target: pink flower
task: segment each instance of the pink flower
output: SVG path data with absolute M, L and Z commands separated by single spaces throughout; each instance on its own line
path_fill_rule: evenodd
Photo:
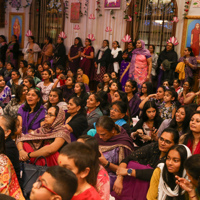
M 124 39 L 123 37 L 122 42 L 131 42 L 132 41 L 130 35 L 126 34 L 128 35 L 124 36 Z

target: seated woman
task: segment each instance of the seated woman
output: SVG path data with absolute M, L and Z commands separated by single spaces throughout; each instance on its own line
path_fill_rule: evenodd
M 111 107 L 110 110 L 110 118 L 113 119 L 114 122 L 119 126 L 123 127 L 126 131 L 129 136 L 130 136 L 131 132 L 130 125 L 126 122 L 128 121 L 127 119 L 128 117 L 126 116 L 127 110 L 127 104 L 125 102 L 121 101 L 116 101 L 114 102 L 113 102 Z
M 142 147 L 137 150 L 133 152 L 121 162 L 117 171 L 117 175 L 118 175 L 113 188 L 114 192 L 112 192 L 112 196 L 114 196 L 116 200 L 131 200 L 136 197 L 141 200 L 146 200 L 146 195 L 149 185 L 150 180 L 154 170 L 160 162 L 164 162 L 166 158 L 166 154 L 171 147 L 175 144 L 178 144 L 179 136 L 178 132 L 171 128 L 166 128 L 163 132 L 157 142 L 151 143 Z
M 86 115 L 85 107 L 83 103 L 82 104 L 82 99 L 78 97 L 72 97 L 69 101 L 68 106 L 68 110 L 66 116 L 66 118 L 65 127 L 70 131 L 71 135 L 71 139 L 72 141 L 76 141 L 82 134 L 85 129 L 87 129 L 88 125 Z
M 90 89 L 88 85 L 89 84 L 87 84 L 83 82 L 83 76 L 81 74 L 77 74 L 76 78 L 76 82 L 81 82 L 85 84 L 84 85 L 87 93 L 90 94 Z
M 45 109 L 42 104 L 42 98 L 40 93 L 41 92 L 36 89 L 32 89 L 34 88 L 30 89 L 26 96 L 26 100 L 25 104 L 20 107 L 18 111 L 18 119 L 22 128 L 22 133 L 25 134 L 26 134 L 40 127 L 45 117 Z
M 112 103 L 116 101 L 122 101 L 128 103 L 127 94 L 125 92 L 118 90 L 116 91 L 115 91 L 112 99 Z
M 4 77 L 2 76 L 0 76 L 0 102 L 4 103 L 2 104 L 7 104 L 11 99 L 11 90 L 5 83 Z
M 190 124 L 189 123 L 190 130 L 185 134 L 181 136 L 179 143 L 181 144 L 185 144 L 191 151 L 193 155 L 196 154 L 200 154 L 200 142 L 199 138 L 200 134 L 200 127 L 199 123 L 200 117 L 200 111 L 195 111 L 191 117 Z
M 179 132 L 179 136 L 184 135 L 182 134 L 187 133 L 189 125 L 189 124 L 192 114 L 195 110 L 192 109 L 191 106 L 182 106 L 176 111 L 175 116 L 173 119 L 167 119 L 163 121 L 158 130 L 158 136 L 160 136 L 160 135 L 165 128 L 170 127 L 175 129 Z
M 16 70 L 12 70 L 11 74 L 11 78 L 7 83 L 7 84 L 11 89 L 12 96 L 13 95 L 17 94 L 16 93 L 16 88 L 17 86 L 22 84 L 23 80 L 22 81 L 20 73 Z
M 141 101 L 145 99 L 148 95 L 153 94 L 153 86 L 151 82 L 145 82 L 142 84 L 140 96 Z
M 42 156 L 46 157 L 47 162 L 47 166 L 52 166 L 57 165 L 57 159 L 59 154 L 59 150 L 66 144 L 71 142 L 70 135 L 69 131 L 65 128 L 64 124 L 65 120 L 65 113 L 62 109 L 57 106 L 48 109 L 48 111 L 45 117 L 44 123 L 41 128 L 36 129 L 35 131 L 31 131 L 30 133 L 25 135 L 23 134 L 19 137 L 17 139 L 16 144 L 17 142 L 17 147 L 19 151 L 20 160 L 25 161 L 30 160 L 30 163 L 34 163 L 35 159 L 40 156 Z M 36 165 L 40 165 L 44 166 L 46 164 L 45 163 L 44 159 L 39 159 L 36 163 Z
M 106 116 L 103 116 L 98 119 L 96 126 L 97 133 L 95 137 L 98 141 L 100 151 L 102 152 L 101 156 L 99 159 L 101 164 L 105 167 L 108 172 L 110 179 L 110 186 L 111 190 L 113 188 L 113 184 L 116 178 L 116 172 L 118 168 L 119 163 L 133 151 L 133 144 L 131 139 L 127 134 L 125 130 L 114 123 L 114 122 L 110 117 Z
M 11 162 L 7 156 L 5 154 L 5 137 L 4 130 L 0 127 L 0 167 L 1 171 L 0 176 L 0 185 L 1 185 L 0 189 L 0 193 L 3 194 L 10 196 L 17 200 L 25 200 L 25 198 L 23 196 L 23 194 L 20 187 L 15 170 Z
M 87 113 L 87 116 L 88 126 L 92 126 L 94 122 L 95 123 L 98 119 L 99 117 L 103 116 L 103 114 L 100 108 L 101 101 L 101 97 L 97 94 L 92 94 L 88 97 L 87 102 L 87 106 L 86 104 L 87 110 L 86 109 Z
M 109 73 L 105 73 L 103 77 L 103 91 L 107 92 L 109 87 L 109 82 L 111 79 L 111 75 Z
M 157 108 L 159 109 L 161 105 L 164 100 L 165 90 L 166 92 L 166 88 L 165 86 L 161 86 L 157 89 L 157 93 L 155 94 L 148 95 L 145 99 L 142 99 L 144 100 L 140 103 L 139 108 L 142 110 L 144 106 L 144 105 L 147 101 L 151 100 L 155 101 Z
M 86 106 L 86 103 L 89 95 L 88 94 L 86 91 L 84 83 L 79 82 L 75 84 L 74 91 L 74 95 L 72 96 L 79 97 L 83 100 L 82 101 L 84 106 Z
M 16 87 L 16 93 L 15 98 L 11 99 L 11 100 L 6 106 L 3 111 L 5 115 L 9 115 L 14 118 L 17 118 L 18 114 L 18 109 L 19 111 L 20 106 L 24 104 L 26 99 L 26 96 L 28 92 L 28 87 L 24 85 L 20 85 Z
M 198 154 L 197 154 L 190 157 L 185 161 L 184 166 L 185 169 L 188 176 L 188 180 L 182 177 L 176 176 L 175 176 L 177 180 L 176 183 L 177 184 L 184 190 L 188 193 L 190 199 L 195 200 L 199 200 L 200 198 L 200 184 L 199 180 L 200 174 L 200 155 Z
M 178 99 L 178 101 L 183 105 L 187 105 L 192 103 L 193 99 L 190 97 L 193 96 L 191 97 L 196 96 L 192 90 L 191 92 L 192 88 L 192 82 L 190 80 L 186 80 L 183 85 L 183 90 L 180 94 L 179 92 Z
M 37 64 L 36 67 L 36 71 L 35 76 L 41 80 L 42 80 L 42 73 L 44 69 L 42 65 L 41 64 Z
M 104 167 L 99 163 L 99 157 L 101 157 L 101 155 L 99 151 L 99 146 L 96 138 L 86 135 L 81 135 L 77 141 L 77 142 L 81 142 L 86 144 L 90 146 L 95 152 L 95 158 L 96 156 L 95 163 L 95 169 L 98 169 L 98 173 L 97 178 L 96 188 L 102 200 L 109 200 L 110 198 L 110 183 L 108 174 Z
M 67 111 L 67 103 L 63 101 L 62 94 L 62 90 L 58 88 L 53 88 L 55 89 L 52 89 L 49 95 L 49 98 L 47 102 L 44 106 L 47 110 L 51 107 L 54 106 L 59 106 L 57 107 L 64 109 L 62 110 Z
M 6 70 L 4 72 L 4 78 L 7 83 L 11 78 L 11 73 L 14 67 L 12 63 L 8 62 L 7 62 L 6 66 Z
M 23 77 L 27 76 L 27 72 L 28 62 L 25 60 L 20 60 L 19 72 L 22 78 L 25 78 Z
M 138 89 L 136 81 L 130 80 L 128 80 L 125 85 L 125 92 L 126 92 L 129 104 L 131 118 L 138 116 L 140 111 L 139 105 L 141 102 L 141 101 L 137 94 L 138 90 Z
M 154 101 L 147 101 L 144 105 L 142 112 L 142 114 L 140 119 L 137 123 L 132 129 L 131 137 L 133 138 L 135 144 L 140 147 L 145 145 L 154 141 L 157 141 L 157 137 L 156 132 L 157 130 L 160 126 L 163 120 L 162 119 L 159 115 L 159 112 L 156 105 Z
M 178 199 L 185 200 L 187 196 L 183 190 L 176 183 L 175 175 L 178 175 L 184 178 L 186 178 L 187 177 L 186 170 L 184 170 L 184 163 L 189 156 L 190 158 L 191 154 L 189 148 L 184 145 L 173 145 L 169 150 L 166 156 L 167 157 L 165 163 L 160 163 L 154 171 L 153 175 L 152 176 L 149 189 L 147 195 L 147 200 L 152 200 L 159 199 L 157 200 L 168 199 Z
M 180 85 L 180 80 L 177 78 L 176 77 L 173 81 L 173 87 L 177 93 L 179 95 L 183 90 L 183 89 Z
M 32 88 L 36 88 L 35 82 L 32 76 L 26 76 L 23 81 L 23 84 L 28 87 L 28 89 Z M 39 88 L 38 87 L 38 89 L 39 89 Z

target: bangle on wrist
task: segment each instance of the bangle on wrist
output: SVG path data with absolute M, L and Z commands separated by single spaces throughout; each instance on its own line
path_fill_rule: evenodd
M 110 166 L 110 162 L 108 160 L 108 162 L 105 166 L 105 168 L 108 168 Z
M 28 155 L 29 158 L 31 158 L 30 153 L 32 152 L 29 152 Z

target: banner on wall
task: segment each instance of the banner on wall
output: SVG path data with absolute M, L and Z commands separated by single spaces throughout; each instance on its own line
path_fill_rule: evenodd
M 121 0 L 105 0 L 104 8 L 107 9 L 120 9 Z
M 200 0 L 193 0 L 193 7 L 196 8 L 200 8 Z
M 73 23 L 79 23 L 80 21 L 80 3 L 71 3 L 71 9 L 70 22 Z

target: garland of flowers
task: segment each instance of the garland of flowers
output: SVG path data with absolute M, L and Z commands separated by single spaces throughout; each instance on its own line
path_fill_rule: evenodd
M 100 2 L 101 4 L 100 0 L 97 0 L 96 3 L 97 3 L 97 7 L 96 10 L 99 16 L 102 16 L 101 9 L 101 7 Z
M 114 10 L 112 8 L 110 11 L 110 15 L 111 15 L 113 19 L 115 19 L 114 12 Z
M 124 11 L 124 19 L 128 19 L 129 15 L 128 17 L 128 14 L 127 14 L 130 3 L 130 0 L 125 0 L 126 6 L 125 10 Z
M 85 0 L 84 10 L 85 8 L 84 15 L 87 16 L 88 14 L 88 8 L 89 0 Z
M 16 1 L 19 3 L 15 4 L 16 8 L 16 10 L 18 10 L 23 7 L 24 8 L 26 8 L 31 5 L 30 2 L 30 0 L 26 0 L 26 5 L 22 6 L 20 2 L 16 0 Z M 7 8 L 6 4 L 7 6 L 7 1 L 9 5 L 12 5 L 13 4 L 13 0 L 5 0 L 5 8 Z
M 66 18 L 68 18 L 68 14 L 69 2 L 70 1 L 66 0 L 65 1 L 64 5 L 65 13 Z
M 190 8 L 191 2 L 191 0 L 185 0 L 184 12 L 183 17 L 184 18 L 188 18 L 185 16 L 187 16 Z

